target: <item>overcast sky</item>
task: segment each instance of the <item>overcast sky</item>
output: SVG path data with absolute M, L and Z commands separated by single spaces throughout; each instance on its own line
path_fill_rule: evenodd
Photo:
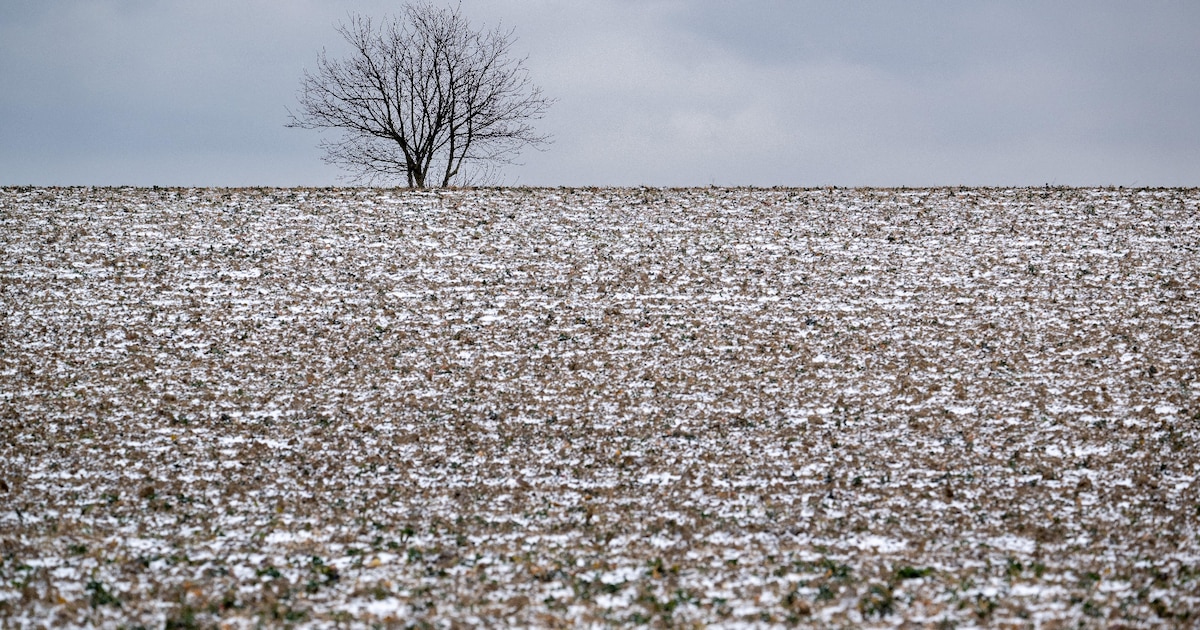
M 538 127 L 556 138 L 546 150 L 523 152 L 520 165 L 505 167 L 502 183 L 532 185 L 1042 185 L 1200 185 L 1200 1 L 844 1 L 462 0 L 462 10 L 476 26 L 512 26 L 533 78 L 556 103 Z M 382 17 L 399 2 L 369 0 L 0 0 L 0 184 L 117 185 L 335 185 L 342 172 L 321 162 L 320 132 L 284 128 L 304 68 L 312 68 L 322 46 L 334 55 L 343 49 L 333 27 L 351 11 Z

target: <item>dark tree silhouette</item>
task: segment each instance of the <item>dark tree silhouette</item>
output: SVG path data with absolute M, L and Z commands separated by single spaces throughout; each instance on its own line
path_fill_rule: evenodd
M 421 3 L 405 5 L 399 15 L 377 26 L 370 18 L 353 14 L 337 30 L 354 50 L 346 59 L 330 59 L 322 50 L 315 72 L 305 71 L 299 96 L 300 113 L 291 113 L 290 128 L 342 130 L 341 139 L 321 141 L 327 163 L 338 164 L 354 172 L 356 181 L 403 180 L 411 187 L 448 186 L 511 160 L 525 146 L 541 146 L 549 140 L 535 131 L 531 123 L 541 118 L 552 103 L 530 80 L 522 58 L 511 58 L 512 30 L 475 31 L 457 9 L 440 8 Z

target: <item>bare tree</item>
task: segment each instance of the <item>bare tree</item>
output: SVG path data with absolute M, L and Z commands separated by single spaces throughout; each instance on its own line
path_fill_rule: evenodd
M 470 176 L 471 170 L 510 162 L 523 147 L 545 145 L 549 137 L 536 133 L 531 122 L 541 118 L 552 103 L 529 79 L 523 58 L 511 58 L 512 30 L 474 31 L 460 11 L 420 3 L 405 5 L 400 14 L 377 27 L 370 18 L 353 14 L 337 29 L 354 51 L 345 59 L 329 59 L 322 50 L 315 72 L 305 71 L 299 96 L 300 114 L 291 114 L 290 128 L 342 130 L 343 136 L 336 141 L 322 140 L 326 163 L 338 164 L 354 172 L 356 180 L 370 182 L 403 177 L 410 187 L 445 186 Z

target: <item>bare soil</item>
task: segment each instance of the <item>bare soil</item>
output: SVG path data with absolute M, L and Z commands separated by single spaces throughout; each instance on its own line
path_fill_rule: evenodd
M 3 189 L 0 205 L 0 626 L 195 626 L 314 625 L 700 625 L 1191 626 L 1200 612 L 1200 384 L 1200 191 L 1192 189 L 492 189 L 419 192 L 373 189 Z

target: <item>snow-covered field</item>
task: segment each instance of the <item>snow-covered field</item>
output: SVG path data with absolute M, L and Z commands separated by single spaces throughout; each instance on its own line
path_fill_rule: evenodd
M 0 194 L 0 625 L 331 624 L 338 621 L 549 626 L 618 623 L 876 625 L 1191 625 L 1200 617 L 1200 191 L 1091 189 L 776 190 L 772 189 L 486 189 L 419 193 L 369 189 L 5 189 Z

